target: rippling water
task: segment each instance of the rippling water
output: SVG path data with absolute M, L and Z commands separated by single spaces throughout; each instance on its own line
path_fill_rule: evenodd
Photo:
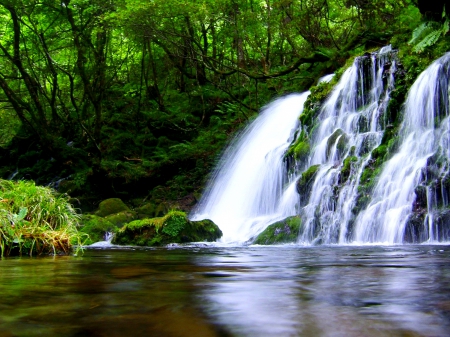
M 450 246 L 331 246 L 301 247 L 292 245 L 273 247 L 222 247 L 212 246 L 182 247 L 146 250 L 121 250 L 109 249 L 89 250 L 81 257 L 9 258 L 0 261 L 0 336 L 264 336 L 448 336 L 450 329 Z

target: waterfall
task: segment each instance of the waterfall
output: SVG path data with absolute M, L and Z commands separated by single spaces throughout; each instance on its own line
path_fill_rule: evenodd
M 295 184 L 289 181 L 283 159 L 286 151 L 293 138 L 303 106 L 309 92 L 299 94 L 293 94 L 279 98 L 263 108 L 259 116 L 232 142 L 223 155 L 197 207 L 190 215 L 191 220 L 210 219 L 220 227 L 223 233 L 222 242 L 241 242 L 249 240 L 264 229 L 269 223 L 297 213 L 298 195 L 295 190 Z
M 346 70 L 328 98 L 323 105 L 316 121 L 316 128 L 311 137 L 311 152 L 309 158 L 299 171 L 303 172 L 300 176 L 298 186 L 302 208 L 300 213 L 305 229 L 298 240 L 303 243 L 343 243 L 347 241 L 348 229 L 354 219 L 352 211 L 357 197 L 360 174 L 370 160 L 371 152 L 380 145 L 386 123 L 384 115 L 388 102 L 390 93 L 394 87 L 394 74 L 396 70 L 396 53 L 386 46 L 379 52 L 356 58 L 352 66 Z M 308 188 L 301 185 L 304 179 L 308 180 Z
M 399 150 L 386 163 L 374 188 L 371 201 L 365 210 L 360 213 L 357 219 L 354 239 L 359 242 L 381 242 L 392 243 L 435 241 L 450 240 L 450 234 L 445 219 L 449 215 L 446 209 L 448 205 L 450 144 L 449 103 L 450 53 L 447 53 L 428 67 L 418 78 L 410 89 L 404 108 L 404 119 L 401 126 Z
M 244 242 L 250 240 L 272 223 L 293 215 L 299 215 L 303 221 L 298 241 L 303 244 L 383 243 L 392 244 L 410 242 L 438 242 L 450 240 L 450 126 L 449 106 L 450 52 L 434 62 L 417 78 L 412 86 L 402 109 L 403 122 L 395 124 L 395 117 L 389 114 L 388 105 L 399 70 L 396 51 L 387 46 L 379 51 L 356 58 L 352 66 L 343 73 L 339 81 L 323 104 L 314 120 L 307 125 L 299 125 L 298 119 L 309 92 L 282 97 L 263 108 L 259 116 L 228 147 L 212 177 L 200 202 L 191 215 L 192 220 L 209 218 L 218 224 L 224 234 L 222 242 Z M 290 144 L 295 155 L 286 162 L 285 157 Z M 397 127 L 399 131 L 392 138 Z

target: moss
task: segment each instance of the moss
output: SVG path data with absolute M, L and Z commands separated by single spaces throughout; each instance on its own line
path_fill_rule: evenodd
M 121 199 L 117 198 L 112 198 L 104 200 L 99 204 L 98 210 L 94 212 L 94 214 L 101 217 L 105 217 L 109 215 L 114 214 L 125 211 L 129 211 L 130 209 L 125 205 Z
M 298 237 L 301 226 L 301 220 L 299 216 L 292 216 L 268 226 L 263 232 L 258 235 L 253 244 L 258 244 L 265 245 L 287 243 L 292 243 L 296 242 Z
M 104 236 L 106 232 L 114 232 L 118 230 L 118 227 L 111 222 L 104 218 L 93 215 L 83 215 L 80 221 L 82 227 L 78 230 L 89 235 L 89 239 L 84 243 L 88 245 L 100 241 L 104 240 Z
M 351 164 L 355 162 L 358 162 L 358 158 L 355 156 L 350 156 L 346 158 L 345 158 L 343 162 L 343 166 L 341 171 L 341 175 L 340 179 L 341 183 L 345 183 L 348 179 L 350 175 L 351 171 Z
M 314 179 L 314 178 L 320 167 L 320 165 L 314 165 L 310 167 L 305 171 L 304 171 L 300 177 L 297 182 L 297 190 L 299 194 L 304 195 L 309 193 L 313 183 Z
M 112 214 L 105 217 L 104 218 L 112 223 L 116 226 L 121 226 L 132 221 L 136 219 L 136 213 L 132 211 L 124 211 L 118 213 Z
M 204 241 L 215 241 L 223 235 L 218 226 L 209 220 L 195 221 L 191 221 L 187 218 L 186 213 L 179 211 L 169 211 L 165 216 L 161 217 L 133 221 L 127 224 L 118 231 L 113 239 L 113 243 L 123 245 L 152 246 L 158 246 L 173 243 L 180 243 Z
M 335 83 L 336 79 L 334 78 L 330 83 L 323 82 L 315 86 L 310 88 L 311 93 L 308 97 L 304 105 L 303 111 L 299 118 L 301 122 L 304 126 L 312 127 L 314 119 L 315 119 L 319 112 L 322 104 L 328 96 L 332 89 Z
M 301 160 L 299 161 L 306 159 L 309 154 L 310 150 L 310 146 L 308 138 L 306 133 L 303 129 L 299 136 L 296 140 L 289 148 L 287 152 L 288 157 L 289 156 L 293 156 L 296 160 Z

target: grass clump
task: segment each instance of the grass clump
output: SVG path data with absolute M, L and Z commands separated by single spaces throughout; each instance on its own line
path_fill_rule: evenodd
M 79 216 L 69 202 L 67 196 L 58 194 L 50 188 L 37 186 L 31 181 L 20 181 L 16 182 L 5 180 L 0 180 L 0 240 L 1 256 L 29 254 L 29 255 L 54 254 L 68 254 L 72 249 L 72 245 L 77 245 L 77 253 L 82 244 L 82 239 L 87 236 L 78 232 Z

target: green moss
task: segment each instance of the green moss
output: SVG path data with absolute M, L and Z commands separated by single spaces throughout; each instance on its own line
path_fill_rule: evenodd
M 336 148 L 339 154 L 343 154 L 345 152 L 347 145 L 347 137 L 343 130 L 339 129 L 338 129 L 333 132 L 333 134 L 328 138 L 327 143 L 327 147 L 326 152 L 327 156 L 329 156 L 334 145 L 336 144 Z
M 303 111 L 299 118 L 302 124 L 310 129 L 314 125 L 314 120 L 319 112 L 322 104 L 325 100 L 331 91 L 335 83 L 335 79 L 329 83 L 323 82 L 316 86 L 310 88 L 311 93 L 308 97 L 304 105 Z
M 307 194 L 309 193 L 311 188 L 314 181 L 315 176 L 318 171 L 320 167 L 320 165 L 314 165 L 310 167 L 305 171 L 304 171 L 297 182 L 297 191 L 302 195 Z
M 343 166 L 341 172 L 341 178 L 340 176 L 341 183 L 343 183 L 347 181 L 350 175 L 351 171 L 351 164 L 355 162 L 358 162 L 358 158 L 355 156 L 350 156 L 346 158 L 345 158 L 343 162 Z
M 113 239 L 113 243 L 123 245 L 152 246 L 158 246 L 173 243 L 197 242 L 202 241 L 215 241 L 223 235 L 218 226 L 209 220 L 195 221 L 191 221 L 187 218 L 186 213 L 179 211 L 169 211 L 165 216 L 161 217 L 133 221 L 127 224 L 118 231 Z
M 125 205 L 121 199 L 117 198 L 112 198 L 104 200 L 99 204 L 98 210 L 94 212 L 94 214 L 101 217 L 105 217 L 109 215 L 114 214 L 125 211 L 129 211 L 130 209 Z
M 148 202 L 143 205 L 135 209 L 135 213 L 136 211 L 138 219 L 151 218 L 156 217 L 163 216 L 166 210 L 165 209 L 167 205 L 163 204 L 159 204 L 152 202 Z
M 104 218 L 93 215 L 83 215 L 81 218 L 80 223 L 82 227 L 78 230 L 89 235 L 89 239 L 84 243 L 88 245 L 100 241 L 104 240 L 104 236 L 106 232 L 114 232 L 118 230 L 118 227 L 111 222 Z
M 296 159 L 298 160 L 302 160 L 306 159 L 309 154 L 310 150 L 310 146 L 308 138 L 306 132 L 302 130 L 299 137 L 296 140 L 289 148 L 287 152 L 287 156 L 292 156 Z
M 118 213 L 112 214 L 105 217 L 104 218 L 112 223 L 116 226 L 121 226 L 132 221 L 136 219 L 136 213 L 132 211 L 124 211 Z
M 294 217 L 289 217 L 283 220 L 270 225 L 261 233 L 257 237 L 253 243 L 254 244 L 258 244 L 265 245 L 287 243 L 292 243 L 296 242 L 298 237 L 301 226 L 301 220 L 299 216 L 292 216 Z

